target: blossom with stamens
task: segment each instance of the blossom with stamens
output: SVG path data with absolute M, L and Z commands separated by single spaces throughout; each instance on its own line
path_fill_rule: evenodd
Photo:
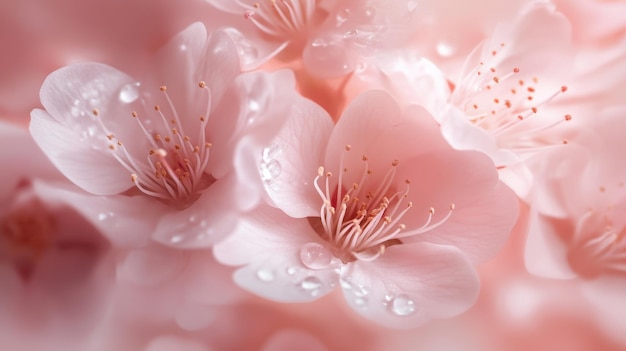
M 549 278 L 571 280 L 577 284 L 594 307 L 598 320 L 608 325 L 607 330 L 623 336 L 625 331 L 623 323 L 615 323 L 622 320 L 626 309 L 623 300 L 626 282 L 626 165 L 623 160 L 623 151 L 626 146 L 623 135 L 626 110 L 623 106 L 600 113 L 593 127 L 570 141 L 571 149 L 553 150 L 540 165 L 533 165 L 538 179 L 534 187 L 525 252 L 526 267 L 532 274 Z
M 244 69 L 252 69 L 263 63 L 285 49 L 288 45 L 301 48 L 304 44 L 310 31 L 322 21 L 328 14 L 328 10 L 322 7 L 319 0 L 205 0 L 221 11 L 239 16 L 245 19 L 247 23 L 241 23 L 237 26 L 238 21 L 230 21 L 236 24 L 227 31 L 238 45 L 240 56 Z
M 89 204 L 77 209 L 105 223 L 105 232 L 112 238 L 153 235 L 155 239 L 169 244 L 191 246 L 210 244 L 234 227 L 239 213 L 254 208 L 261 191 L 250 178 L 246 157 L 270 139 L 289 114 L 290 104 L 297 100 L 292 74 L 285 71 L 241 74 L 235 45 L 223 31 L 208 33 L 202 24 L 196 22 L 178 35 L 156 55 L 152 74 L 138 81 L 112 67 L 98 63 L 79 63 L 56 70 L 45 81 L 41 90 L 41 99 L 45 110 L 35 109 L 31 115 L 30 131 L 39 146 L 65 176 L 91 194 L 108 196 L 107 202 L 100 199 L 83 200 Z M 152 223 L 152 229 L 146 230 L 146 223 Z
M 269 202 L 246 219 L 233 235 L 215 246 L 216 257 L 228 265 L 243 265 L 233 276 L 239 285 L 260 295 L 277 301 L 311 301 L 340 286 L 348 302 L 355 310 L 382 324 L 400 328 L 413 327 L 431 319 L 451 317 L 470 307 L 478 293 L 478 279 L 471 265 L 493 256 L 504 242 L 517 216 L 517 200 L 510 190 L 500 182 L 493 163 L 483 154 L 473 151 L 455 151 L 446 143 L 433 119 L 423 108 L 413 105 L 402 111 L 390 95 L 381 91 L 370 91 L 359 96 L 352 102 L 334 127 L 328 115 L 314 104 L 290 119 L 279 135 L 261 155 L 261 175 L 269 165 L 280 166 L 281 172 L 275 177 L 264 179 Z M 292 138 L 296 130 L 302 137 Z
M 244 69 L 254 69 L 280 53 L 285 54 L 278 58 L 283 61 L 302 60 L 309 73 L 317 77 L 336 77 L 345 75 L 355 70 L 364 58 L 373 56 L 384 47 L 398 47 L 409 40 L 417 27 L 417 18 L 420 13 L 415 2 L 410 0 L 395 1 L 391 3 L 379 0 L 371 1 L 365 4 L 361 1 L 281 0 L 205 0 L 219 10 L 243 18 L 245 22 L 233 20 L 228 32 L 238 44 L 240 56 Z
M 568 89 L 563 83 L 567 76 L 567 60 L 571 42 L 570 28 L 567 19 L 554 11 L 550 4 L 538 3 L 531 5 L 511 23 L 503 23 L 494 34 L 469 56 L 460 79 L 455 82 L 448 112 L 438 116 L 445 137 L 455 148 L 480 150 L 488 154 L 499 167 L 511 166 L 548 146 L 560 145 L 563 140 L 563 129 L 554 128 L 572 119 L 570 113 L 559 114 L 545 108 L 551 103 L 563 99 L 560 95 L 566 93 Z

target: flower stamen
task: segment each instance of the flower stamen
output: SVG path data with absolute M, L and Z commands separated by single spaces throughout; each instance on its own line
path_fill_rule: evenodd
M 367 156 L 362 156 L 363 166 L 358 183 L 354 183 L 350 186 L 344 186 L 343 182 L 345 178 L 342 174 L 350 171 L 344 167 L 344 158 L 352 150 L 348 144 L 340 160 L 340 170 L 337 184 L 332 183 L 333 174 L 320 167 L 314 181 L 314 186 L 322 201 L 320 212 L 320 219 L 324 233 L 319 233 L 335 247 L 338 257 L 346 261 L 357 259 L 369 260 L 379 256 L 384 252 L 386 246 L 401 243 L 399 239 L 417 235 L 430 231 L 440 226 L 448 220 L 454 211 L 454 204 L 450 205 L 448 214 L 441 219 L 433 223 L 435 209 L 431 207 L 426 222 L 420 227 L 407 230 L 407 226 L 401 222 L 403 217 L 414 208 L 413 203 L 407 200 L 410 192 L 410 180 L 404 180 L 405 187 L 404 191 L 395 190 L 397 168 L 399 164 L 399 160 L 393 160 L 389 169 L 377 184 L 371 184 L 372 180 Z

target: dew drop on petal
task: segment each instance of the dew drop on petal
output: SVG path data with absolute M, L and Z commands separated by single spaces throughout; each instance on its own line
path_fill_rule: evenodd
M 454 47 L 450 44 L 446 42 L 439 42 L 436 46 L 436 50 L 439 55 L 443 57 L 448 57 L 452 56 L 455 52 L 455 51 Z
M 328 45 L 326 41 L 322 39 L 318 38 L 314 40 L 313 40 L 311 44 L 312 47 L 325 47 Z
M 175 234 L 170 237 L 170 243 L 174 244 L 178 244 L 182 242 L 185 238 L 185 236 L 181 234 Z
M 365 287 L 360 285 L 356 285 L 354 286 L 353 287 L 353 294 L 358 297 L 364 297 L 368 295 L 370 290 Z
M 102 212 L 97 215 L 97 219 L 100 221 L 107 222 L 114 220 L 115 216 L 116 215 L 112 212 Z
M 325 247 L 319 243 L 311 242 L 303 245 L 300 251 L 300 258 L 303 264 L 307 267 L 311 269 L 322 269 L 326 268 L 331 264 L 333 257 L 332 253 Z
M 355 37 L 357 34 L 357 30 L 353 29 L 351 29 L 345 32 L 343 37 L 347 39 L 350 38 Z
M 315 291 L 321 288 L 322 284 L 318 277 L 310 276 L 306 278 L 300 283 L 300 287 L 305 290 L 310 291 Z
M 131 103 L 138 99 L 139 94 L 138 89 L 138 85 L 137 83 L 133 83 L 131 84 L 127 84 L 122 87 L 119 93 L 119 98 L 121 102 L 126 103 Z
M 265 269 L 259 269 L 256 273 L 257 278 L 262 281 L 265 282 L 270 282 L 274 280 L 274 274 L 272 271 Z
M 360 307 L 365 307 L 366 303 L 367 303 L 367 299 L 363 297 L 357 297 L 354 301 L 355 304 Z
M 267 183 L 269 183 L 279 176 L 282 170 L 280 162 L 277 160 L 272 160 L 268 162 L 263 162 L 261 165 L 261 176 L 263 180 Z
M 274 159 L 280 154 L 282 150 L 280 146 L 278 144 L 274 143 L 273 144 L 269 146 L 264 148 L 262 152 L 262 157 L 263 161 L 268 162 L 269 162 Z
M 345 290 L 351 290 L 352 288 L 352 284 L 348 281 L 345 279 L 340 279 L 340 283 L 341 287 Z
M 291 276 L 295 275 L 297 273 L 297 269 L 294 267 L 288 267 L 286 270 L 287 274 Z
M 75 106 L 73 106 L 72 108 L 71 106 L 70 112 L 73 117 L 79 117 L 81 114 L 81 109 Z
M 408 316 L 414 313 L 416 309 L 415 302 L 406 295 L 402 294 L 394 298 L 390 303 L 389 307 L 392 313 L 399 316 Z
M 258 101 L 250 99 L 248 103 L 248 109 L 251 111 L 255 111 L 255 112 L 259 110 L 260 109 L 260 105 L 258 102 Z
M 337 13 L 335 18 L 337 27 L 339 27 L 348 20 L 348 18 L 350 10 L 348 9 L 343 9 Z

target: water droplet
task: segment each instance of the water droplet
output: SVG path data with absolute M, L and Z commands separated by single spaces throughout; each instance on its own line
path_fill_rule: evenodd
M 410 12 L 414 12 L 418 5 L 418 1 L 416 0 L 409 0 L 407 4 L 407 10 Z
M 180 50 L 182 51 L 186 51 L 187 49 L 187 45 L 185 44 L 181 44 L 179 47 Z
M 126 103 L 131 103 L 135 101 L 138 97 L 139 95 L 138 88 L 139 84 L 137 83 L 133 83 L 131 84 L 127 84 L 122 87 L 119 93 L 119 98 L 121 102 Z
M 288 267 L 286 271 L 288 275 L 291 275 L 292 276 L 296 274 L 297 270 L 295 267 Z
M 318 38 L 312 41 L 311 46 L 316 47 L 326 47 L 328 45 L 326 41 L 320 38 Z
M 371 17 L 375 14 L 375 10 L 372 8 L 367 8 L 364 13 L 367 17 Z
M 281 147 L 278 144 L 274 143 L 269 146 L 263 149 L 262 153 L 262 157 L 263 161 L 268 162 L 274 159 L 279 156 L 282 151 Z
M 79 117 L 81 114 L 81 109 L 77 107 L 73 106 L 70 111 L 72 116 L 77 117 Z
M 365 287 L 360 285 L 358 285 L 354 287 L 353 294 L 358 297 L 364 297 L 368 295 L 370 290 Z
M 248 109 L 251 111 L 255 111 L 255 112 L 259 110 L 260 108 L 260 107 L 259 103 L 255 100 L 250 100 L 248 103 Z
M 110 221 L 114 219 L 115 215 L 113 212 L 103 212 L 98 214 L 97 219 L 100 221 Z
M 351 29 L 345 32 L 343 37 L 347 39 L 353 37 L 357 35 L 357 30 L 355 29 Z
M 367 68 L 367 64 L 364 62 L 360 61 L 359 63 L 358 61 L 355 67 L 355 73 L 363 73 Z
M 345 279 L 340 279 L 340 283 L 341 287 L 345 290 L 351 290 L 352 288 L 352 284 L 348 281 Z
M 416 309 L 414 301 L 410 299 L 407 295 L 402 294 L 392 299 L 390 306 L 391 312 L 399 316 L 408 316 L 414 313 Z
M 335 18 L 337 27 L 339 27 L 348 20 L 348 18 L 350 11 L 349 9 L 344 9 L 340 11 L 339 11 L 336 16 Z
M 439 55 L 443 57 L 448 57 L 452 56 L 455 52 L 455 48 L 450 44 L 446 42 L 439 42 L 436 46 L 436 50 Z
M 318 243 L 311 242 L 303 245 L 300 251 L 300 258 L 303 264 L 307 267 L 311 269 L 323 269 L 327 267 L 331 264 L 333 257 L 332 253 L 328 249 L 322 245 Z
M 362 297 L 357 297 L 354 301 L 354 302 L 357 306 L 364 307 L 366 305 L 367 299 Z
M 175 234 L 170 237 L 170 242 L 173 244 L 178 244 L 182 242 L 185 238 L 185 236 L 181 234 Z
M 277 160 L 272 160 L 268 162 L 263 162 L 261 165 L 261 176 L 263 180 L 267 183 L 271 183 L 273 180 L 279 176 L 282 170 L 280 162 Z
M 306 278 L 300 283 L 301 288 L 308 291 L 315 291 L 321 288 L 322 284 L 322 283 L 317 277 L 313 276 L 310 276 Z
M 270 282 L 274 280 L 274 274 L 272 271 L 265 269 L 261 269 L 257 271 L 256 275 L 258 279 L 264 282 Z

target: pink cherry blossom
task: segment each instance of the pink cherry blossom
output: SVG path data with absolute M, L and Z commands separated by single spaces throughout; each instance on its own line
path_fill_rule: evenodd
M 306 41 L 308 32 L 321 22 L 329 14 L 322 4 L 325 1 L 313 0 L 263 1 L 258 2 L 250 1 L 205 0 L 219 10 L 229 14 L 237 15 L 230 22 L 231 27 L 228 32 L 239 45 L 242 63 L 244 69 L 251 69 L 255 68 L 284 49 L 289 45 L 293 47 L 302 47 Z
M 554 131 L 554 127 L 573 118 L 568 114 L 553 114 L 544 112 L 544 107 L 568 90 L 565 81 L 568 70 L 568 56 L 571 49 L 570 25 L 564 16 L 554 11 L 550 4 L 543 3 L 530 4 L 516 19 L 508 23 L 503 23 L 495 30 L 493 35 L 474 51 L 466 61 L 466 67 L 460 79 L 455 82 L 455 88 L 450 100 L 453 106 L 446 114 L 434 116 L 441 122 L 444 136 L 455 148 L 480 150 L 488 154 L 498 166 L 511 166 L 535 153 L 543 147 L 562 143 L 563 136 Z
M 34 139 L 59 170 L 74 183 L 91 194 L 100 195 L 80 202 L 79 210 L 108 224 L 103 226 L 107 235 L 115 241 L 134 235 L 152 235 L 157 240 L 178 245 L 191 245 L 188 240 L 206 245 L 227 234 L 235 225 L 238 214 L 255 206 L 259 193 L 248 179 L 252 165 L 246 163 L 246 156 L 271 138 L 289 113 L 289 96 L 296 96 L 292 74 L 285 72 L 240 74 L 235 45 L 223 31 L 207 33 L 203 24 L 195 23 L 179 34 L 153 58 L 153 73 L 137 80 L 114 68 L 100 63 L 78 63 L 55 71 L 45 81 L 41 90 L 41 99 L 45 110 L 35 109 L 31 115 L 30 131 Z
M 335 77 L 347 74 L 354 70 L 362 57 L 374 55 L 385 48 L 397 46 L 406 42 L 414 31 L 417 4 L 413 1 L 399 1 L 391 3 L 378 0 L 358 1 L 307 0 L 253 1 L 207 0 L 211 4 L 224 12 L 238 15 L 250 23 L 243 23 L 233 20 L 229 32 L 239 44 L 243 64 L 246 69 L 254 68 L 280 53 L 283 60 L 302 59 L 310 73 L 319 77 Z
M 302 112 L 290 120 L 277 139 L 262 155 L 261 169 L 280 166 L 281 171 L 265 181 L 270 205 L 258 210 L 239 227 L 234 235 L 217 244 L 215 250 L 217 259 L 230 265 L 245 265 L 234 274 L 235 281 L 243 287 L 269 299 L 280 301 L 310 301 L 324 295 L 340 284 L 347 301 L 356 311 L 379 323 L 400 328 L 414 327 L 434 318 L 445 318 L 459 314 L 472 305 L 478 293 L 478 280 L 471 264 L 490 258 L 502 245 L 517 216 L 517 201 L 509 189 L 500 182 L 493 164 L 487 157 L 477 152 L 452 150 L 441 136 L 436 124 L 423 108 L 412 106 L 403 111 L 387 93 L 372 91 L 357 97 L 347 109 L 334 129 L 328 116 L 316 106 L 302 107 Z M 306 133 L 296 139 L 293 133 L 298 130 Z
M 585 296 L 595 307 L 597 317 L 607 331 L 624 343 L 624 330 L 622 321 L 626 305 L 621 297 L 626 286 L 626 194 L 625 181 L 626 169 L 623 159 L 624 141 L 623 137 L 625 108 L 621 107 L 607 110 L 599 115 L 593 129 L 573 141 L 571 149 L 553 153 L 537 168 L 540 180 L 536 185 L 533 210 L 527 239 L 525 257 L 526 265 L 531 273 L 546 277 L 561 279 L 576 279 Z
M 106 309 L 113 284 L 111 272 L 114 263 L 109 244 L 96 228 L 59 198 L 49 198 L 37 185 L 63 181 L 61 176 L 38 148 L 25 130 L 1 122 L 0 133 L 3 144 L 0 153 L 0 163 L 11 166 L 4 171 L 0 194 L 0 280 L 0 339 L 4 348 L 19 350 L 32 350 L 41 349 L 60 350 L 57 345 L 65 345 L 69 348 L 82 348 L 92 340 L 86 336 L 94 329 Z

